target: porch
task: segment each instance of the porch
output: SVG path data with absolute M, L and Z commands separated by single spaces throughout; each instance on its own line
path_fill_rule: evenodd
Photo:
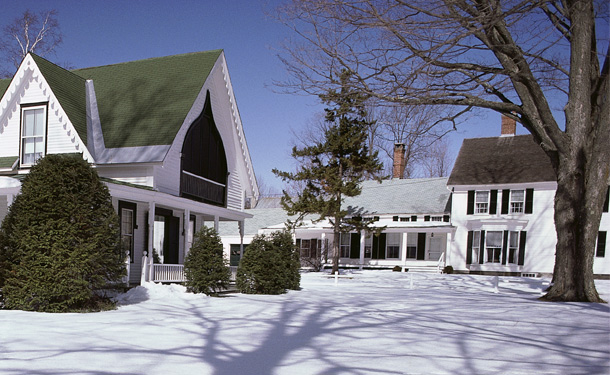
M 184 269 L 184 264 L 166 264 L 154 263 L 154 260 L 152 256 L 148 256 L 145 251 L 145 254 L 142 258 L 142 268 L 140 284 L 148 282 L 165 283 L 182 283 L 186 281 Z M 231 281 L 235 281 L 237 270 L 237 266 L 230 266 L 231 274 Z

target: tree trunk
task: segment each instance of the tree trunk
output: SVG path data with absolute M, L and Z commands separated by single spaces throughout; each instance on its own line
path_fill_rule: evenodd
M 585 161 L 582 155 L 559 158 L 560 167 L 556 169 L 558 177 L 558 183 L 555 198 L 555 209 L 554 214 L 557 236 L 556 255 L 553 282 L 547 293 L 540 299 L 551 301 L 603 302 L 596 290 L 594 283 L 593 265 L 595 254 L 595 246 L 600 224 L 603 204 L 607 189 L 608 165 L 604 162 L 606 158 L 598 154 L 596 160 Z M 577 151 L 573 154 L 582 153 Z
M 340 232 L 337 224 L 335 224 L 333 234 L 333 259 L 332 274 L 338 274 L 338 270 L 340 255 Z

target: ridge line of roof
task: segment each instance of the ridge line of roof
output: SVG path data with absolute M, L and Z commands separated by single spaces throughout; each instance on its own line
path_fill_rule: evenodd
M 162 59 L 192 55 L 208 53 L 217 53 L 220 55 L 225 49 L 213 49 L 215 50 L 210 50 L 194 52 L 190 52 L 186 53 L 152 57 L 135 60 L 125 61 L 103 65 L 78 68 L 71 71 L 78 76 L 84 78 L 75 72 L 77 72 L 92 69 L 111 67 L 129 64 Z

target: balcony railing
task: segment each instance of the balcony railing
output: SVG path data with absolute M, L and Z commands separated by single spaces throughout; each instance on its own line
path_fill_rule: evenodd
M 181 194 L 189 196 L 207 203 L 213 204 L 221 206 L 225 206 L 226 189 L 226 185 L 194 174 L 186 171 L 182 171 L 181 176 Z

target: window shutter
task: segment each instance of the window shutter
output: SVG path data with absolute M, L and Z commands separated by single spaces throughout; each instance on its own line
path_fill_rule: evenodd
M 504 232 L 504 233 L 502 249 L 501 261 L 503 265 L 506 265 L 507 263 L 507 253 L 508 241 L 509 233 L 506 229 Z
M 372 251 L 371 258 L 374 259 L 379 259 L 379 239 L 380 235 L 373 235 L 372 242 Z
M 468 231 L 467 241 L 466 258 L 466 264 L 469 265 L 472 263 L 472 252 L 473 238 L 474 232 L 472 231 Z
M 424 221 L 430 221 L 430 215 L 425 215 L 424 217 Z
M 480 238 L 479 255 L 479 264 L 484 264 L 485 262 L 484 256 L 485 254 L 485 231 L 481 230 Z
M 450 216 L 448 215 L 443 215 L 443 222 L 450 222 Z
M 610 194 L 610 187 L 609 185 L 606 193 L 605 200 L 603 208 L 603 212 L 609 212 L 609 208 Z
M 475 192 L 474 190 L 470 190 L 469 192 L 468 190 L 467 211 L 467 215 L 471 215 L 474 214 L 474 208 Z
M 525 231 L 521 231 L 520 233 L 519 248 L 518 261 L 518 265 L 524 265 L 525 250 L 526 242 L 526 238 L 527 232 Z
M 525 210 L 524 210 L 526 214 L 532 214 L 533 212 L 533 201 L 534 189 L 529 188 L 531 189 L 526 189 L 525 206 Z
M 296 241 L 296 245 L 299 250 L 300 250 L 301 246 L 301 239 L 297 238 Z
M 399 217 L 397 216 L 393 216 L 393 221 L 395 222 L 399 221 Z
M 360 233 L 351 233 L 350 246 L 350 258 L 353 259 L 359 259 L 360 257 Z
M 596 253 L 596 257 L 605 257 L 606 240 L 607 236 L 607 232 L 605 231 L 599 231 L 598 233 L 597 246 Z
M 508 214 L 509 212 L 510 192 L 510 190 L 509 189 L 506 189 L 502 190 L 502 199 L 501 210 L 501 214 Z
M 497 212 L 497 206 L 498 190 L 491 190 L 490 193 L 490 197 L 489 214 L 496 214 Z
M 426 237 L 426 233 L 418 233 L 417 248 L 417 254 L 416 259 L 419 260 L 425 260 L 425 251 Z

